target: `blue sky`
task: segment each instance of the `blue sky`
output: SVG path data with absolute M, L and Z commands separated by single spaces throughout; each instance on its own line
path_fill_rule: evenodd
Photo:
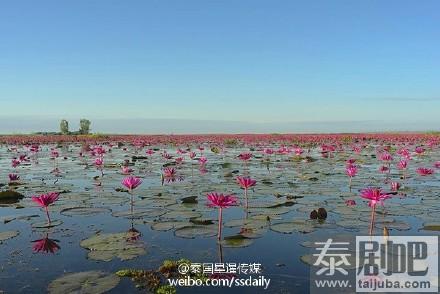
M 106 1 L 0 1 L 0 121 L 27 117 L 28 121 L 88 118 L 92 120 L 119 121 L 123 131 L 134 131 L 131 119 L 173 119 L 185 124 L 185 120 L 225 121 L 223 132 L 232 131 L 231 122 L 248 124 L 243 131 L 255 132 L 256 124 L 266 123 L 284 130 L 288 125 L 309 123 L 320 126 L 314 131 L 341 131 L 331 127 L 342 122 L 371 124 L 371 131 L 394 128 L 411 129 L 415 123 L 422 129 L 436 129 L 440 102 L 440 1 L 351 1 L 261 1 L 255 0 L 187 1 Z M 28 128 L 0 127 L 0 132 L 30 131 L 33 123 Z M 198 131 L 191 122 L 183 132 Z M 168 126 L 155 132 L 171 132 Z

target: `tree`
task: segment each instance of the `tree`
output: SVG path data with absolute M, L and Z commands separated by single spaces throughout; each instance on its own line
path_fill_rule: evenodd
M 67 120 L 63 119 L 62 121 L 61 119 L 60 126 L 60 132 L 64 135 L 69 134 L 69 124 Z
M 85 119 L 81 119 L 80 122 L 80 126 L 79 133 L 82 134 L 89 134 L 91 122 L 89 120 Z

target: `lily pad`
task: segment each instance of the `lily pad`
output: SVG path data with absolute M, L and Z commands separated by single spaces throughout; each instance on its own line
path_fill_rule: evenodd
M 0 191 L 0 203 L 6 204 L 10 204 L 18 202 L 20 199 L 24 198 L 24 195 L 13 190 L 8 190 L 4 191 Z
M 440 231 L 440 223 L 425 223 L 423 226 L 422 230 L 431 231 Z
M 194 225 L 192 226 L 187 226 L 176 230 L 174 234 L 178 237 L 192 239 L 198 237 L 209 237 L 216 236 L 218 232 L 217 231 L 217 226 L 213 225 L 204 226 L 198 225 Z
M 129 234 L 126 231 L 121 233 L 97 234 L 91 237 L 80 242 L 80 246 L 90 250 L 88 257 L 95 260 L 109 261 L 116 257 L 122 260 L 129 260 L 141 255 L 145 254 L 144 245 L 140 242 L 131 242 Z
M 158 222 L 151 225 L 151 229 L 158 231 L 167 231 L 173 229 L 178 229 L 183 227 L 193 225 L 189 222 L 185 222 L 171 221 L 166 221 L 164 222 Z
M 161 217 L 164 218 L 172 219 L 179 218 L 197 218 L 201 216 L 201 213 L 193 211 L 183 210 L 179 210 L 181 211 L 171 211 L 162 215 Z
M 290 234 L 294 232 L 306 233 L 310 233 L 314 231 L 314 227 L 313 227 L 312 223 L 302 220 L 293 220 L 295 221 L 276 223 L 271 225 L 270 228 L 273 231 L 286 234 Z
M 132 212 L 131 210 L 117 211 L 112 213 L 112 216 L 117 217 L 122 217 L 130 219 L 140 218 L 147 217 L 157 217 L 163 215 L 166 211 L 167 210 L 157 209 L 134 209 Z
M 1 243 L 6 240 L 9 239 L 13 238 L 19 235 L 19 231 L 6 231 L 4 232 L 0 232 L 0 243 Z
M 60 211 L 61 214 L 68 216 L 93 216 L 97 214 L 108 212 L 111 210 L 109 209 L 96 207 L 98 208 L 88 207 L 75 207 L 73 208 L 67 208 Z
M 224 246 L 222 247 L 237 248 L 247 247 L 250 246 L 253 242 L 253 240 L 249 238 L 243 237 L 245 236 L 238 234 L 240 235 L 229 236 L 225 237 L 224 240 L 221 241 L 221 244 Z
M 34 228 L 49 228 L 61 225 L 63 222 L 60 220 L 54 220 L 50 222 L 50 223 L 46 221 L 33 223 L 31 226 Z
M 80 293 L 83 294 L 96 294 L 103 293 L 107 292 L 112 289 L 118 285 L 120 281 L 119 277 L 113 274 L 107 273 L 100 271 L 89 271 L 85 272 L 82 272 L 70 274 L 65 275 L 51 282 L 48 287 L 48 292 L 52 294 Z

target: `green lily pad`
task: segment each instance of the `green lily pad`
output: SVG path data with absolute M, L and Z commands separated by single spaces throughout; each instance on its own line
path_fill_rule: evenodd
M 192 225 L 192 223 L 188 222 L 170 221 L 166 221 L 162 222 L 157 222 L 152 225 L 151 224 L 151 229 L 158 231 L 167 231 L 173 229 L 178 229 L 183 227 Z
M 4 191 L 0 191 L 0 203 L 5 204 L 10 204 L 18 202 L 20 199 L 24 198 L 24 195 L 13 190 L 8 190 Z
M 51 282 L 48 287 L 48 292 L 51 294 L 65 294 L 70 293 L 93 294 L 105 293 L 117 286 L 120 282 L 120 278 L 116 275 L 99 271 L 88 271 L 86 272 L 82 272 L 70 274 L 65 275 Z
M 221 243 L 223 247 L 236 248 L 248 247 L 249 246 L 253 243 L 253 240 L 245 237 L 244 236 L 239 234 L 240 235 L 229 236 L 225 237 L 224 240 L 221 241 Z
M 49 228 L 61 225 L 63 222 L 60 220 L 54 220 L 50 222 L 50 223 L 46 221 L 33 223 L 31 226 L 34 228 Z
M 129 208 L 129 210 L 119 211 L 114 212 L 113 211 L 112 216 L 117 217 L 121 217 L 130 219 L 148 217 L 153 217 L 151 218 L 157 217 L 163 215 L 166 211 L 167 210 L 157 209 L 134 209 L 132 212 Z
M 97 214 L 108 212 L 110 212 L 110 209 L 96 207 L 98 208 L 88 207 L 75 207 L 73 208 L 67 208 L 60 211 L 61 214 L 68 216 L 93 216 Z
M 145 254 L 144 245 L 140 242 L 131 242 L 129 234 L 126 232 L 119 233 L 97 234 L 91 237 L 80 242 L 80 246 L 90 250 L 88 257 L 95 260 L 109 261 L 114 258 L 118 258 L 122 260 L 129 260 L 141 255 Z
M 9 239 L 13 238 L 19 235 L 19 231 L 6 231 L 4 232 L 0 232 L 0 243 L 1 243 L 6 240 Z
M 440 223 L 425 223 L 423 226 L 422 230 L 431 231 L 440 231 Z
M 186 210 L 181 210 L 177 211 L 171 211 L 162 215 L 161 214 L 161 218 L 175 219 L 178 218 L 197 218 L 201 216 L 202 214 L 198 212 Z
M 273 231 L 286 234 L 290 234 L 294 232 L 306 233 L 310 233 L 314 231 L 315 230 L 312 223 L 302 220 L 293 220 L 295 221 L 277 223 L 270 225 L 270 229 Z
M 178 229 L 174 232 L 175 236 L 183 238 L 187 238 L 192 239 L 198 237 L 209 237 L 216 236 L 218 232 L 217 231 L 217 226 L 215 225 L 202 226 L 198 225 L 194 225 L 192 226 L 188 226 Z

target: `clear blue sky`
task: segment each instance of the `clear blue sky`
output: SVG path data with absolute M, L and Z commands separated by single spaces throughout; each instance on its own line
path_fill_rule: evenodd
M 91 119 L 189 119 L 279 123 L 300 122 L 380 121 L 405 125 L 417 121 L 439 122 L 440 92 L 440 1 L 373 0 L 273 1 L 244 0 L 126 1 L 97 0 L 53 1 L 0 1 L 0 117 L 67 118 L 87 117 Z M 427 130 L 437 126 L 426 125 Z

